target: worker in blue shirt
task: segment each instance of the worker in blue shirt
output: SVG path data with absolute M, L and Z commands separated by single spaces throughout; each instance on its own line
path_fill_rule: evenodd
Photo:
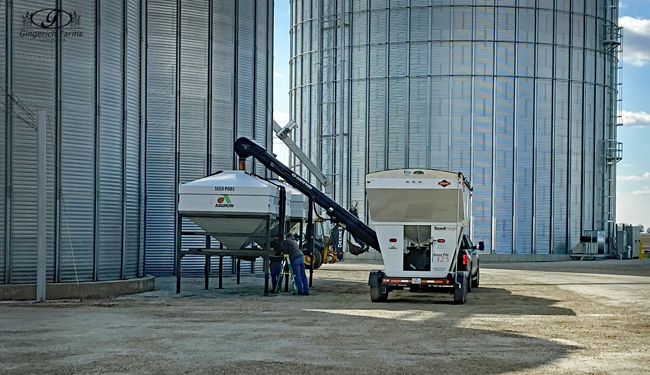
M 299 295 L 309 295 L 308 282 L 305 271 L 305 265 L 302 251 L 300 249 L 297 243 L 294 239 L 289 238 L 281 242 L 281 246 L 285 254 L 288 254 L 294 274 L 294 278 Z

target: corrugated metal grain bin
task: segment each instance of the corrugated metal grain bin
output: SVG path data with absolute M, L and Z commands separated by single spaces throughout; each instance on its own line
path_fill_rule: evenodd
M 617 26 L 619 1 L 591 0 L 488 1 L 446 0 L 291 0 L 291 114 L 298 124 L 295 140 L 333 182 L 335 201 L 346 205 L 353 201 L 364 202 L 364 175 L 369 172 L 398 168 L 431 168 L 459 171 L 470 178 L 474 187 L 472 231 L 475 240 L 485 241 L 487 250 L 502 253 L 566 253 L 578 243 L 583 230 L 602 230 L 614 235 L 615 201 L 615 162 L 620 159 L 621 146 L 616 140 L 618 87 L 616 82 L 621 29 Z
M 143 182 L 144 170 L 142 141 L 144 135 L 141 81 L 143 56 L 140 42 L 144 23 L 141 2 L 134 0 L 114 3 L 79 1 L 63 1 L 59 10 L 55 1 L 13 1 L 0 4 L 0 28 L 5 44 L 0 50 L 0 73 L 4 92 L 0 122 L 0 155 L 0 189 L 2 193 L 0 233 L 0 283 L 32 283 L 36 281 L 36 111 L 47 110 L 47 278 L 48 282 L 97 281 L 133 278 L 143 275 Z
M 266 145 L 271 145 L 272 73 L 272 4 L 265 0 L 234 0 L 194 1 L 148 0 L 147 5 L 148 26 L 147 73 L 146 208 L 146 271 L 155 275 L 170 275 L 174 269 L 174 243 L 176 223 L 176 192 L 179 184 L 195 180 L 220 170 L 235 169 L 234 142 L 238 137 L 246 136 Z M 204 257 L 185 257 L 183 261 L 183 273 L 203 272 Z M 196 236 L 183 241 L 183 247 L 206 247 L 206 237 Z M 266 171 L 260 163 L 253 163 L 250 170 L 264 177 Z M 182 226 L 184 230 L 199 230 L 186 218 Z M 218 262 L 212 262 L 213 267 L 218 267 Z M 255 264 L 261 270 L 261 261 Z M 243 271 L 251 268 L 242 266 Z
M 0 102 L 0 257 L 0 283 L 34 283 L 36 279 L 36 111 L 45 110 L 48 116 L 47 167 L 47 278 L 49 282 L 98 281 L 133 278 L 149 273 L 168 276 L 174 270 L 174 238 L 176 230 L 176 193 L 179 183 L 190 181 L 222 169 L 232 169 L 234 162 L 233 144 L 237 137 L 248 136 L 265 145 L 271 144 L 272 60 L 272 8 L 268 1 L 243 0 L 163 1 L 127 0 L 120 2 L 70 0 L 58 1 L 17 0 L 0 2 L 0 33 L 6 42 L 0 50 L 0 84 L 5 94 Z M 184 272 L 202 271 L 203 259 L 188 259 Z M 205 245 L 205 237 L 188 242 L 183 246 Z M 264 176 L 265 169 L 254 163 L 250 170 Z

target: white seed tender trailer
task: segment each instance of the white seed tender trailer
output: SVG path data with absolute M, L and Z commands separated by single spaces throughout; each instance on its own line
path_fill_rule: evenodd
M 472 189 L 461 173 L 423 169 L 401 169 L 371 173 L 366 176 L 366 188 L 369 214 L 375 229 L 385 266 L 385 270 L 372 270 L 369 280 L 372 302 L 386 301 L 389 291 L 406 288 L 453 292 L 455 303 L 461 304 L 466 302 L 471 280 L 471 265 L 467 264 L 467 255 L 459 252 L 464 233 L 468 227 L 470 201 Z

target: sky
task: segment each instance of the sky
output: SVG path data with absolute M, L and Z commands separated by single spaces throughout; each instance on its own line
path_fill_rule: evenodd
M 289 70 L 290 48 L 289 29 L 290 31 L 290 0 L 275 0 L 274 19 L 274 57 L 273 108 L 273 118 L 279 125 L 284 126 L 289 120 Z M 280 160 L 286 163 L 288 160 L 289 150 L 278 137 L 274 137 L 273 150 Z
M 624 0 L 619 5 L 619 25 L 623 27 L 622 112 L 624 125 L 618 128 L 618 141 L 623 143 L 623 160 L 617 164 L 617 222 L 650 227 L 650 4 L 650 0 Z M 274 118 L 281 126 L 289 121 L 289 60 L 290 56 L 289 41 L 290 15 L 289 0 L 275 0 L 274 37 Z M 282 161 L 287 161 L 288 151 L 281 141 L 274 139 L 274 151 Z
M 622 223 L 641 224 L 646 228 L 650 227 L 650 92 L 650 20 L 650 0 L 627 0 L 620 3 L 619 25 L 623 27 L 623 53 L 622 90 L 623 126 L 618 128 L 618 141 L 623 143 L 623 160 L 617 164 L 617 221 Z

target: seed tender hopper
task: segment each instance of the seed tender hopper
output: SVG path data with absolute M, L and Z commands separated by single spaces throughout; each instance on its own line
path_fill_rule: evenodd
M 180 185 L 178 207 L 179 220 L 176 249 L 177 292 L 180 292 L 181 260 L 185 255 L 199 255 L 206 256 L 206 289 L 208 284 L 209 260 L 213 254 L 221 257 L 219 274 L 221 287 L 223 256 L 235 256 L 238 260 L 238 283 L 240 259 L 253 260 L 258 257 L 263 257 L 266 278 L 264 294 L 268 294 L 269 257 L 274 253 L 270 241 L 283 237 L 290 211 L 291 194 L 283 185 L 269 181 L 243 171 L 221 171 L 207 177 Z M 211 237 L 220 242 L 219 249 L 214 249 L 209 246 L 205 248 L 192 248 L 187 251 L 181 250 L 182 235 L 195 235 L 206 236 L 208 243 Z M 205 232 L 185 232 L 181 230 L 183 218 L 188 218 Z

